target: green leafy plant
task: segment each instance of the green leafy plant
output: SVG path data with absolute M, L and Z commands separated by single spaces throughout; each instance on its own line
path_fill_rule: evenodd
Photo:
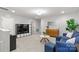
M 76 29 L 78 25 L 75 21 L 74 19 L 70 19 L 65 22 L 67 22 L 67 26 L 66 30 L 71 31 L 76 30 Z
M 43 35 L 47 35 L 47 33 L 45 32 L 43 32 Z

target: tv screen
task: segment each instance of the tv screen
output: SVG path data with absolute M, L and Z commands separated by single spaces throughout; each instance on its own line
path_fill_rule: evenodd
M 17 30 L 17 34 L 28 33 L 29 33 L 29 24 L 18 24 L 16 25 L 17 29 L 15 30 Z

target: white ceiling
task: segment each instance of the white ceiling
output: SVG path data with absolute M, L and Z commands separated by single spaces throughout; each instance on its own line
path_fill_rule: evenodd
M 65 14 L 72 13 L 79 12 L 79 8 L 77 7 L 7 7 L 8 9 L 15 10 L 15 14 L 18 15 L 27 17 L 32 18 L 40 18 L 41 17 L 42 18 L 47 17 L 51 17 L 61 15 L 61 11 L 65 11 L 64 15 Z M 47 13 L 40 16 L 37 15 L 31 12 L 34 10 L 37 10 L 35 9 L 42 9 L 47 11 Z

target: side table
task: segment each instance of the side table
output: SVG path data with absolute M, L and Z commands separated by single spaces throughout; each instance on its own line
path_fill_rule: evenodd
M 47 39 L 51 36 L 47 35 L 40 35 L 41 39 L 40 42 L 45 42 L 45 43 L 49 42 L 49 39 Z

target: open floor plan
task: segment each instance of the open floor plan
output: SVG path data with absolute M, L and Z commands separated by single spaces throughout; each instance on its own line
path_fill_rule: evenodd
M 0 52 L 79 52 L 79 7 L 0 7 Z

